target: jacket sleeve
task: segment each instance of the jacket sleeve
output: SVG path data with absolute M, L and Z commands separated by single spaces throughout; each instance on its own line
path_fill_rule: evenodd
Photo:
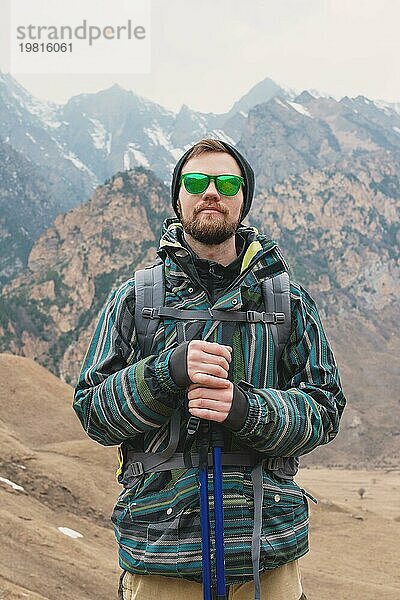
M 247 417 L 240 430 L 234 433 L 243 442 L 268 456 L 281 457 L 297 456 L 310 452 L 319 445 L 327 443 L 335 437 L 338 431 L 340 418 L 346 403 L 335 359 L 326 336 L 315 304 L 307 292 L 300 286 L 293 284 L 291 290 L 292 325 L 290 337 L 283 351 L 278 371 L 278 389 L 266 389 L 248 388 L 244 390 L 248 404 Z
M 184 390 L 175 384 L 170 374 L 169 361 L 172 350 L 163 351 L 159 354 L 140 359 L 139 350 L 135 335 L 134 316 L 134 280 L 130 279 L 111 293 L 101 313 L 93 336 L 82 364 L 81 370 L 75 390 L 73 407 L 85 430 L 90 437 L 104 445 L 118 444 L 127 439 L 160 427 L 170 418 L 175 409 L 184 398 Z

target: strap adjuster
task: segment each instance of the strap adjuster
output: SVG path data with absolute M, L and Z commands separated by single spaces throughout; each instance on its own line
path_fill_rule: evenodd
M 155 319 L 158 317 L 157 312 L 158 309 L 153 307 L 144 307 L 142 310 L 142 317 L 149 319 Z
M 279 457 L 267 457 L 262 461 L 263 465 L 263 466 L 266 470 L 275 471 L 284 467 L 285 462 L 283 458 Z
M 275 324 L 284 323 L 285 321 L 285 314 L 283 313 L 273 313 L 274 317 L 274 322 Z
M 133 476 L 137 477 L 142 475 L 145 473 L 143 463 L 139 461 L 137 461 L 130 464 L 129 467 L 131 471 Z
M 252 310 L 250 310 L 246 312 L 246 321 L 250 323 L 253 323 L 262 322 L 264 313 L 262 313 Z
M 187 426 L 187 435 L 191 436 L 195 434 L 198 430 L 200 423 L 200 419 L 197 417 L 191 416 L 188 421 Z

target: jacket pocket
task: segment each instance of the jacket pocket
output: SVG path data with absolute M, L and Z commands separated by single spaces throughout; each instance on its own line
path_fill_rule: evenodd
M 274 477 L 274 481 L 266 482 L 264 478 L 263 519 L 261 542 L 261 563 L 264 569 L 274 568 L 298 558 L 308 550 L 308 503 L 301 490 L 293 481 L 287 482 Z
M 154 474 L 148 474 L 146 478 L 153 478 L 153 484 L 148 487 L 146 480 L 137 494 L 133 493 L 124 495 L 117 503 L 113 511 L 112 520 L 115 525 L 115 532 L 123 558 L 132 572 L 144 574 L 155 574 L 176 576 L 178 572 L 177 556 L 179 548 L 179 527 L 182 514 L 185 510 L 196 502 L 198 495 L 198 482 L 193 468 L 183 474 L 175 472 L 173 477 L 165 488 L 159 490 L 154 484 Z

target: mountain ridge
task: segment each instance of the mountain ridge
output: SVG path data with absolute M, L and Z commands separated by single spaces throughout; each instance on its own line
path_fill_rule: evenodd
M 168 184 L 175 163 L 187 148 L 201 137 L 217 137 L 237 146 L 255 166 L 258 189 L 267 189 L 288 176 L 314 168 L 319 168 L 356 153 L 383 150 L 398 154 L 400 143 L 400 113 L 395 103 L 375 102 L 360 96 L 354 99 L 344 97 L 339 101 L 305 91 L 299 94 L 285 88 L 266 78 L 254 86 L 235 103 L 227 113 L 216 114 L 194 111 L 184 104 L 177 114 L 116 84 L 98 92 L 75 95 L 62 105 L 36 99 L 10 75 L 0 74 L 0 141 L 9 145 L 10 153 L 18 152 L 22 160 L 18 171 L 24 179 L 26 171 L 34 169 L 38 178 L 47 183 L 42 194 L 49 199 L 44 204 L 31 193 L 32 210 L 40 220 L 39 227 L 29 229 L 22 239 L 17 226 L 8 221 L 0 232 L 0 242 L 14 236 L 17 241 L 8 254 L 6 243 L 0 259 L 0 286 L 4 284 L 26 266 L 27 253 L 42 231 L 51 225 L 56 215 L 65 212 L 87 200 L 95 188 L 117 172 L 141 166 L 152 170 Z M 23 199 L 14 198 L 12 186 L 8 185 L 0 162 L 0 211 L 13 199 L 17 211 L 23 211 Z

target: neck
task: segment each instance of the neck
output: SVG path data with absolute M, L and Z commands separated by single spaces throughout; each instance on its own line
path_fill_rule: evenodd
M 199 258 L 213 261 L 223 265 L 223 266 L 227 266 L 237 258 L 236 244 L 234 235 L 223 243 L 215 245 L 210 245 L 202 243 L 196 240 L 190 235 L 185 232 L 184 237 L 186 242 L 198 256 Z

